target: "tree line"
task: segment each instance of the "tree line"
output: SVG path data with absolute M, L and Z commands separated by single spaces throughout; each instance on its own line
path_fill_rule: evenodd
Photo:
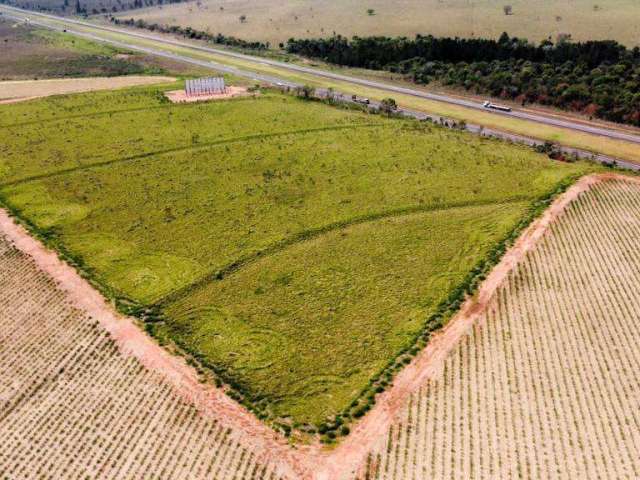
M 640 48 L 629 49 L 614 41 L 572 42 L 567 35 L 554 42 L 548 39 L 538 44 L 503 33 L 499 39 L 440 38 L 418 35 L 414 39 L 381 37 L 355 37 L 350 40 L 339 35 L 324 39 L 290 39 L 283 47 L 290 53 L 316 58 L 339 65 L 397 72 L 421 84 L 439 82 L 447 86 L 460 87 L 478 94 L 487 94 L 524 103 L 533 102 L 581 112 L 603 119 L 640 126 Z
M 251 50 L 267 50 L 270 46 L 270 42 L 248 41 L 231 36 L 226 36 L 219 33 L 213 34 L 206 31 L 198 30 L 188 26 L 184 27 L 176 25 L 163 25 L 155 23 L 150 23 L 140 19 L 122 19 L 111 17 L 110 21 L 116 25 L 124 25 L 144 29 L 183 36 L 184 38 L 202 40 L 215 44 L 228 46 Z

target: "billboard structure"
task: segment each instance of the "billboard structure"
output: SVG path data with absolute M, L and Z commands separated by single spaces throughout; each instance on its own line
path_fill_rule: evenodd
M 185 92 L 187 97 L 199 96 L 217 94 L 223 94 L 227 93 L 224 78 L 220 77 L 207 77 L 198 79 L 186 80 L 185 87 Z

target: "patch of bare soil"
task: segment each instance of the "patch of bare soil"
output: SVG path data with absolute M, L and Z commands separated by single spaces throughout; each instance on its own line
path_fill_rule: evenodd
M 135 86 L 174 82 L 176 78 L 164 76 L 123 76 L 119 77 L 104 77 L 86 78 L 8 81 L 0 82 L 0 100 L 10 100 L 21 101 L 54 95 L 76 93 L 100 90 L 108 90 Z
M 34 99 L 38 98 L 40 98 L 36 96 L 33 96 L 29 97 L 21 97 L 5 99 L 0 100 L 0 105 L 4 104 L 8 104 L 17 103 Z
M 385 441 L 389 427 L 406 405 L 410 395 L 415 392 L 427 381 L 438 376 L 442 369 L 446 357 L 479 320 L 490 305 L 496 291 L 508 274 L 525 256 L 547 232 L 552 222 L 561 215 L 567 205 L 598 182 L 618 178 L 640 180 L 636 178 L 611 173 L 585 176 L 562 195 L 558 197 L 542 216 L 530 225 L 483 282 L 477 294 L 465 302 L 458 314 L 432 339 L 428 345 L 396 378 L 392 387 L 379 396 L 373 409 L 356 424 L 349 435 L 333 450 L 327 451 L 318 444 L 294 447 L 225 394 L 224 390 L 199 383 L 196 371 L 185 363 L 182 358 L 171 355 L 145 334 L 132 319 L 117 314 L 101 295 L 72 268 L 34 239 L 5 212 L 0 209 L 0 230 L 12 240 L 16 247 L 32 257 L 38 266 L 57 281 L 77 307 L 86 311 L 108 331 L 125 354 L 134 355 L 146 368 L 158 372 L 175 390 L 192 403 L 205 415 L 211 415 L 230 428 L 241 432 L 246 444 L 278 465 L 282 474 L 293 479 L 337 480 L 350 477 L 364 467 L 368 453 Z
M 185 90 L 178 90 L 165 92 L 165 96 L 173 103 L 187 103 L 211 101 L 228 99 L 236 97 L 254 95 L 246 90 L 248 88 L 236 86 L 228 86 L 225 93 L 219 94 L 200 95 L 194 96 L 187 96 Z

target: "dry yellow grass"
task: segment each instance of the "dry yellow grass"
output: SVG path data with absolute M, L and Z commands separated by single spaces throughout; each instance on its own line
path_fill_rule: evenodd
M 269 41 L 275 45 L 292 37 L 308 37 L 329 36 L 334 32 L 344 35 L 401 35 L 412 36 L 417 33 L 441 36 L 498 36 L 504 31 L 538 42 L 548 36 L 554 38 L 560 33 L 571 33 L 575 39 L 615 39 L 630 46 L 640 43 L 640 4 L 635 0 L 608 0 L 600 2 L 589 0 L 512 0 L 501 2 L 494 0 L 308 0 L 204 0 L 202 1 L 152 7 L 141 10 L 122 12 L 122 18 L 141 18 L 152 22 L 183 25 L 251 40 Z M 514 14 L 506 16 L 502 8 L 507 4 L 512 6 Z M 247 23 L 240 23 L 239 15 L 246 15 Z M 369 15 L 367 9 L 374 9 L 374 15 Z
M 640 335 L 637 316 L 640 306 L 636 293 L 640 278 L 640 254 L 635 246 L 640 232 L 640 183 L 617 179 L 597 184 L 573 202 L 541 241 L 509 275 L 486 314 L 447 359 L 442 374 L 412 395 L 407 407 L 380 445 L 371 453 L 361 478 L 387 480 L 470 478 L 568 478 L 639 478 L 640 462 L 637 453 L 640 447 L 640 399 L 637 375 Z
M 76 93 L 99 90 L 113 89 L 144 85 L 174 82 L 176 78 L 164 76 L 124 76 L 120 77 L 105 77 L 62 79 L 34 80 L 8 81 L 0 82 L 0 101 L 6 103 L 54 95 Z

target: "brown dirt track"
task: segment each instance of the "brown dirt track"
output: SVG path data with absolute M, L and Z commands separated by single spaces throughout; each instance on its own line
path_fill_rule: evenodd
M 460 311 L 414 360 L 398 376 L 390 389 L 378 397 L 375 407 L 353 428 L 351 434 L 332 451 L 325 451 L 318 444 L 293 448 L 257 419 L 218 389 L 200 384 L 196 372 L 181 359 L 169 354 L 146 336 L 132 320 L 116 314 L 98 293 L 70 267 L 32 238 L 4 212 L 0 212 L 0 230 L 19 250 L 33 259 L 37 268 L 56 281 L 76 308 L 99 320 L 101 326 L 115 341 L 123 355 L 135 357 L 145 368 L 157 374 L 182 398 L 197 408 L 201 415 L 215 418 L 225 426 L 239 433 L 239 444 L 273 467 L 281 477 L 291 479 L 340 480 L 350 478 L 362 471 L 370 453 L 380 449 L 387 440 L 387 432 L 407 405 L 408 399 L 431 379 L 438 377 L 449 354 L 480 320 L 495 296 L 496 291 L 516 265 L 533 249 L 557 218 L 574 199 L 597 183 L 623 177 L 615 174 L 601 174 L 584 177 L 555 201 L 547 211 L 527 229 L 483 283 L 477 295 L 465 303 Z M 0 455 L 0 473 L 3 459 Z
M 176 78 L 164 76 L 123 76 L 119 77 L 106 77 L 38 80 L 19 80 L 0 82 L 0 103 L 14 103 L 48 96 L 102 90 L 108 90 L 143 85 L 174 82 Z
M 212 417 L 227 427 L 241 433 L 242 442 L 245 447 L 276 464 L 278 474 L 289 479 L 301 478 L 306 475 L 305 469 L 301 467 L 297 452 L 289 447 L 269 428 L 261 423 L 241 406 L 232 400 L 221 390 L 199 383 L 196 372 L 179 357 L 170 355 L 145 334 L 131 319 L 118 314 L 90 284 L 80 277 L 74 269 L 60 260 L 55 253 L 48 250 L 35 240 L 20 226 L 15 224 L 5 211 L 0 211 L 0 230 L 18 250 L 29 256 L 40 270 L 48 275 L 66 294 L 75 307 L 96 319 L 115 341 L 124 356 L 133 356 L 147 369 L 158 374 L 184 399 L 205 415 Z

